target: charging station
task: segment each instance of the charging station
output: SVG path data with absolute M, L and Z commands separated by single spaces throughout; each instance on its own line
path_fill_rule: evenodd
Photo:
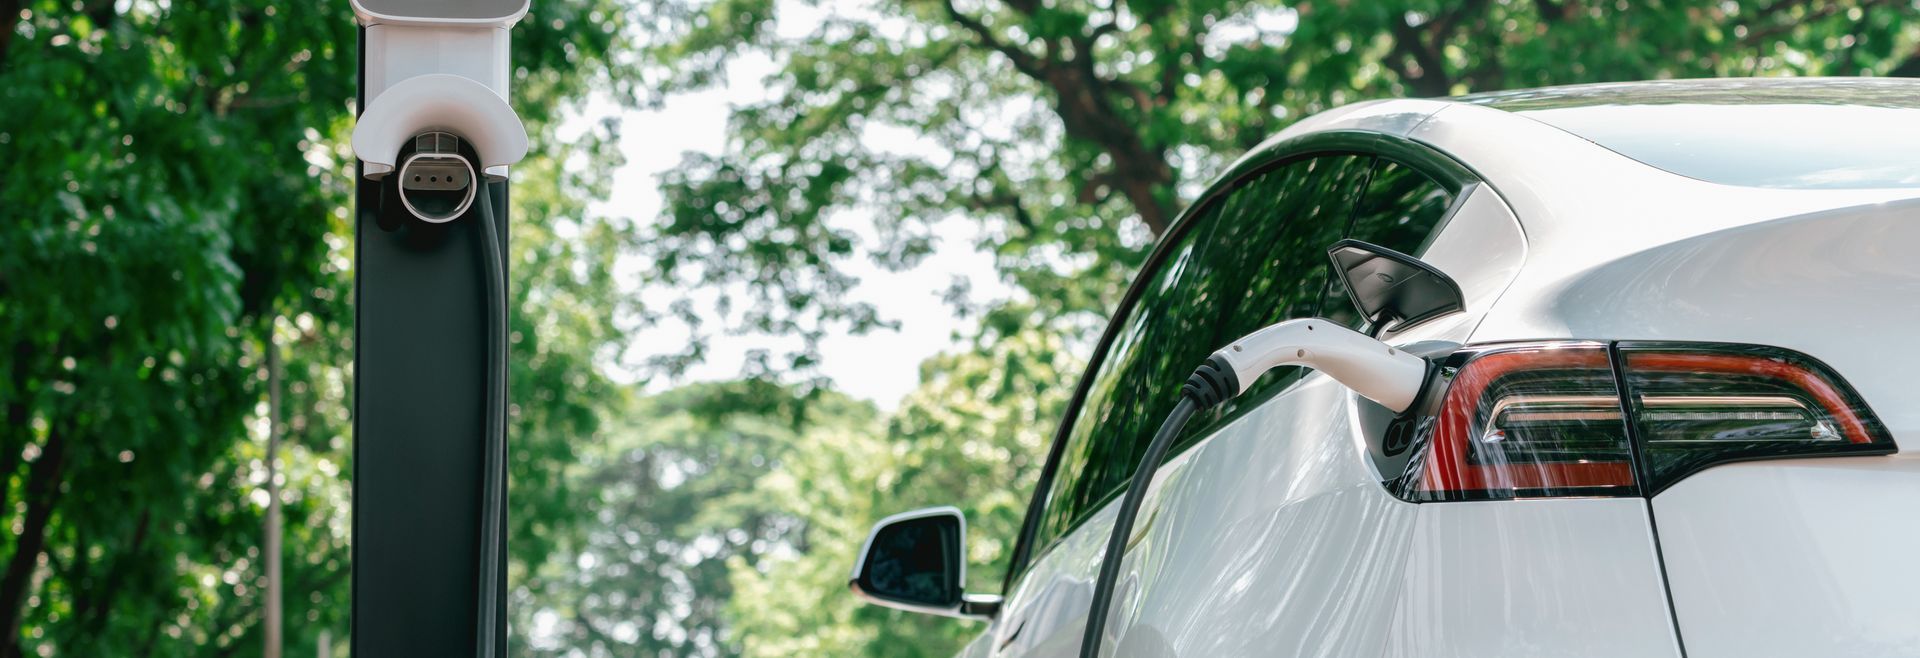
M 528 11 L 528 0 L 350 0 L 360 27 L 358 117 L 353 136 L 357 164 L 355 212 L 355 310 L 352 649 L 355 656 L 504 656 L 506 638 L 506 317 L 509 300 L 506 285 L 508 173 L 527 151 L 526 131 L 508 103 L 510 29 Z

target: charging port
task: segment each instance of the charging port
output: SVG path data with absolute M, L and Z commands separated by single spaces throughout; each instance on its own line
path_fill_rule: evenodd
M 416 217 L 426 222 L 441 223 L 453 220 L 467 211 L 475 196 L 475 172 L 470 161 L 459 154 L 459 137 L 445 132 L 426 132 L 414 137 L 414 153 L 404 160 L 395 175 L 399 176 L 399 195 L 405 208 Z

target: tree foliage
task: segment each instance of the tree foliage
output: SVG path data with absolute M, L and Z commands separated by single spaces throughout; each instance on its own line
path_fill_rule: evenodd
M 995 591 L 1037 470 L 1088 341 L 1151 243 L 1209 176 L 1246 148 L 1304 115 L 1356 100 L 1574 82 L 1711 75 L 1920 73 L 1913 3 L 1876 0 L 1603 1 L 1599 0 L 1064 2 L 1025 0 L 875 0 L 857 5 L 768 0 L 541 0 L 514 32 L 513 100 L 534 136 L 535 156 L 516 168 L 513 216 L 512 578 L 514 650 L 522 655 L 950 655 L 977 627 L 856 604 L 844 591 L 845 572 L 871 521 L 922 504 L 960 504 L 970 515 L 970 590 Z M 353 251 L 349 215 L 355 38 L 347 2 L 0 0 L 0 440 L 0 655 L 253 655 L 260 651 L 267 349 L 284 354 L 286 443 L 277 463 L 286 513 L 288 646 L 307 647 L 326 629 L 347 646 Z M 853 258 L 908 268 L 930 254 L 937 221 L 978 222 L 984 248 L 1019 294 L 982 313 L 967 345 L 923 364 L 921 386 L 891 413 L 785 377 L 818 359 L 804 348 L 763 379 L 693 386 L 642 398 L 601 371 L 625 346 L 628 320 L 651 317 L 622 294 L 620 258 L 638 256 L 658 283 L 721 290 L 720 310 L 741 306 L 742 328 L 809 337 L 886 327 L 884 309 L 845 301 Z M 611 190 L 618 125 L 606 122 L 560 138 L 563 113 L 593 92 L 636 104 L 721 83 L 735 58 L 766 55 L 778 65 L 767 101 L 736 108 L 726 150 L 691 154 L 665 180 L 663 218 L 603 218 L 587 206 Z M 795 8 L 827 17 L 800 34 L 775 28 Z M 849 213 L 872 215 L 879 231 L 865 238 Z
M 954 655 L 983 628 L 977 624 L 883 608 L 859 602 L 845 590 L 848 572 L 873 523 L 889 515 L 927 506 L 956 505 L 967 514 L 967 592 L 998 594 L 1055 421 L 1063 409 L 1080 364 L 1069 357 L 1063 337 L 1042 327 L 1014 324 L 1020 331 L 994 335 L 967 350 L 936 357 L 922 365 L 922 383 L 886 421 L 884 434 L 871 437 L 849 434 L 801 453 L 757 482 L 758 495 L 798 522 L 804 541 L 795 551 L 778 553 L 752 565 L 736 558 L 732 563 L 731 634 L 743 641 L 743 656 L 887 656 L 941 658 Z
M 889 416 L 834 392 L 754 380 L 686 386 L 638 401 L 626 422 L 619 423 L 568 472 L 576 487 L 595 492 L 583 506 L 589 520 L 525 580 L 514 601 L 520 655 L 827 656 L 946 656 L 954 653 L 977 627 L 860 604 L 846 592 L 847 570 L 873 522 L 888 515 L 920 506 L 959 504 L 968 513 L 971 591 L 996 592 L 1026 508 L 1028 488 L 998 484 L 1031 482 L 1075 367 L 1058 335 L 1029 326 L 971 349 L 937 357 L 922 365 L 923 383 Z
M 873 407 L 825 391 L 806 394 L 761 380 L 689 385 L 630 403 L 623 420 L 611 423 L 602 440 L 585 447 L 567 473 L 572 485 L 589 493 L 581 497 L 581 515 L 590 520 L 567 535 L 521 580 L 513 601 L 519 656 L 736 655 L 740 642 L 723 634 L 725 607 L 734 592 L 728 578 L 728 561 L 737 558 L 750 565 L 774 550 L 792 550 L 798 525 L 754 492 L 757 477 L 843 436 L 873 436 L 876 425 Z
M 325 629 L 347 644 L 352 229 L 347 221 L 353 159 L 345 146 L 355 97 L 355 30 L 348 2 L 68 2 L 0 0 L 0 305 L 0 402 L 0 518 L 11 530 L 0 542 L 0 655 L 251 655 L 260 652 L 266 401 L 265 349 L 285 353 L 287 441 L 278 461 L 286 513 L 287 644 L 310 648 Z M 587 364 L 612 336 L 607 268 L 622 231 L 587 220 L 582 200 L 605 189 L 604 174 L 568 174 L 561 163 L 575 157 L 574 172 L 615 164 L 600 128 L 568 150 L 549 145 L 527 168 L 542 175 L 516 192 L 515 288 L 523 347 L 515 352 L 516 402 L 515 432 L 527 449 L 513 468 L 515 505 L 539 511 L 518 517 L 517 537 L 542 537 L 568 492 L 545 476 L 572 442 L 590 435 L 610 386 Z M 545 1 L 515 33 L 515 79 L 520 110 L 540 142 L 565 108 L 592 89 L 620 89 L 631 76 L 607 54 L 626 49 L 626 14 L 607 0 Z M 546 218 L 578 227 L 591 238 L 562 245 L 540 225 Z
M 647 247 L 667 281 L 744 287 L 754 305 L 744 324 L 753 329 L 814 335 L 826 328 L 861 331 L 885 324 L 886 315 L 867 305 L 841 301 L 850 257 L 902 267 L 925 255 L 933 223 L 955 216 L 978 222 L 1003 275 L 1053 315 L 1106 313 L 1154 237 L 1226 162 L 1296 119 L 1342 104 L 1389 96 L 1435 96 L 1526 86 L 1673 77 L 1911 73 L 1920 70 L 1920 9 L 1907 2 L 1864 0 L 1740 0 L 1724 2 L 1577 0 L 1505 0 L 1040 2 L 1035 0 L 883 0 L 833 7 L 818 28 L 796 37 L 776 28 L 783 13 L 803 6 L 769 0 L 688 0 L 668 3 L 646 52 L 669 92 L 714 84 L 728 59 L 762 53 L 780 64 L 769 99 L 734 111 L 730 146 L 720 153 L 690 153 L 662 186 L 669 208 Z M 863 241 L 837 217 L 847 210 L 871 212 L 880 228 L 879 240 Z

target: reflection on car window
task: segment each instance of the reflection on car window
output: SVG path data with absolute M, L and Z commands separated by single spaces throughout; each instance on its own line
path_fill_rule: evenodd
M 1385 160 L 1377 160 L 1363 196 L 1354 216 L 1348 237 L 1418 257 L 1423 254 L 1453 202 L 1453 196 L 1449 190 L 1410 167 Z M 1328 299 L 1322 306 L 1322 316 L 1355 329 L 1360 328 L 1361 320 L 1339 279 L 1334 276 Z
M 1132 309 L 1116 320 L 1121 326 L 1097 372 L 1066 440 L 1034 541 L 1044 547 L 1125 485 L 1154 431 L 1177 401 L 1179 388 L 1193 368 L 1225 342 L 1278 320 L 1315 315 L 1325 294 L 1330 267 L 1324 250 L 1341 237 L 1372 162 L 1361 156 L 1328 156 L 1295 162 L 1257 175 L 1200 212 L 1151 277 Z M 1250 385 L 1242 400 L 1257 400 L 1257 392 L 1281 388 L 1300 377 L 1297 369 L 1282 369 Z M 1189 435 L 1203 433 L 1234 409 L 1228 406 L 1191 422 Z

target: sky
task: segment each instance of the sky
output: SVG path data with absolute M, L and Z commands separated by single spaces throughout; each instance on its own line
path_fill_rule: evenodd
M 971 282 L 971 302 L 1003 298 L 1012 294 L 994 271 L 991 255 L 976 249 L 978 224 L 954 218 L 935 226 L 936 250 L 916 267 L 902 272 L 886 272 L 862 256 L 846 263 L 847 271 L 861 280 L 848 297 L 875 305 L 883 318 L 899 322 L 898 330 L 878 329 L 864 335 L 828 334 L 820 345 L 820 374 L 833 380 L 835 389 L 890 410 L 918 384 L 918 365 L 925 359 L 958 344 L 953 336 L 970 328 L 973 321 L 959 318 L 940 295 L 960 276 Z M 677 165 L 686 151 L 718 152 L 728 144 L 727 120 L 732 107 L 764 100 L 768 93 L 761 80 L 778 69 L 765 57 L 745 56 L 730 65 L 726 83 L 711 90 L 672 96 L 658 109 L 632 110 L 604 97 L 592 100 L 571 118 L 560 134 L 575 134 L 603 118 L 616 115 L 622 121 L 621 148 L 627 163 L 614 173 L 612 195 L 589 206 L 593 213 L 630 218 L 642 226 L 658 221 L 662 202 L 659 192 L 659 175 Z M 709 340 L 707 359 L 678 380 L 649 380 L 647 388 L 653 391 L 688 382 L 737 378 L 749 351 L 761 348 L 777 356 L 800 345 L 798 338 L 759 335 L 713 335 Z M 683 347 L 690 333 L 688 327 L 667 319 L 661 326 L 634 333 L 632 356 L 673 353 Z M 910 151 L 921 147 L 910 133 L 874 130 L 868 134 L 869 145 L 881 150 Z M 717 292 L 633 288 L 628 289 L 656 308 L 687 292 L 706 300 Z M 871 215 L 862 209 L 833 218 L 837 225 L 849 226 L 869 240 L 873 238 Z M 782 14 L 781 31 L 810 30 L 820 16 Z M 720 317 L 703 317 L 705 328 L 724 326 Z M 646 268 L 646 263 L 621 263 L 623 272 Z M 612 375 L 635 380 L 637 372 L 615 371 Z

